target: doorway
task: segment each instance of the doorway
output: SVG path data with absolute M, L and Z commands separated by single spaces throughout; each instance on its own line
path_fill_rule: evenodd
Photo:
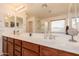
M 33 32 L 33 22 L 31 21 L 29 21 L 28 26 L 28 32 L 31 33 Z

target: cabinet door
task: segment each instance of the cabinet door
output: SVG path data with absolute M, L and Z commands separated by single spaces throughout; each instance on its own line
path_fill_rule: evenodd
M 15 44 L 21 46 L 22 44 L 21 43 L 22 41 L 18 39 L 15 39 Z
M 9 38 L 8 36 L 8 41 L 12 43 L 13 43 L 14 39 L 13 38 Z
M 7 55 L 7 37 L 4 37 L 3 35 L 3 51 L 4 55 Z
M 22 43 L 22 47 L 24 47 L 25 48 L 33 51 L 39 53 L 39 45 L 32 43 L 23 41 Z
M 7 42 L 8 41 L 4 40 L 3 47 L 3 53 L 6 54 L 7 54 Z
M 63 51 L 59 51 L 59 55 L 62 56 L 79 56 L 79 55 L 67 52 Z
M 13 56 L 13 43 L 9 42 L 8 43 L 8 54 L 9 56 Z
M 58 56 L 58 50 L 53 49 L 48 47 L 42 46 L 40 46 L 40 55 L 43 56 Z
M 14 54 L 14 55 L 19 56 L 21 56 L 22 52 L 21 46 L 15 45 Z
M 21 51 L 21 46 L 15 45 L 15 50 L 19 51 L 20 53 Z
M 14 44 L 14 48 L 15 46 L 14 51 L 14 55 L 19 56 L 23 55 L 22 54 L 22 41 L 18 39 L 15 39 Z
M 30 50 L 23 48 L 22 49 L 22 56 L 37 56 L 40 55 Z
M 43 56 L 79 56 L 76 54 L 72 54 L 74 53 L 67 52 L 60 50 L 55 49 L 43 46 L 40 46 L 40 55 Z

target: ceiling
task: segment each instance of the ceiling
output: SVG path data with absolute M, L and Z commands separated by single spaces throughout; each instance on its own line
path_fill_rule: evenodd
M 28 4 L 28 8 L 27 13 L 29 12 L 30 15 L 34 15 L 38 17 L 44 17 L 45 18 L 49 17 L 53 16 L 51 17 L 57 16 L 64 13 L 67 13 L 68 4 L 58 4 L 52 3 L 54 4 L 50 3 L 52 4 L 47 4 L 47 8 L 43 8 L 42 5 L 43 4 Z M 33 5 L 33 6 L 32 7 L 32 5 Z M 30 7 L 31 7 L 31 8 L 30 9 Z
M 45 8 L 43 8 L 42 3 L 24 3 L 26 4 L 22 3 L 8 3 L 10 4 L 6 3 L 7 4 L 3 3 L 5 4 L 1 3 L 3 4 L 0 3 L 0 15 L 5 15 L 9 13 L 10 14 L 14 13 L 15 11 L 16 13 L 21 10 L 20 9 L 22 10 L 23 9 L 25 9 L 21 12 L 25 12 L 27 15 L 32 16 L 43 18 L 53 17 L 58 16 L 64 14 L 68 14 L 69 4 L 70 3 L 47 3 L 47 7 Z M 75 8 L 72 8 L 72 13 L 74 9 Z M 78 3 L 77 5 L 79 5 Z M 74 6 L 73 4 L 72 6 Z M 44 3 L 43 2 L 43 4 L 44 4 Z

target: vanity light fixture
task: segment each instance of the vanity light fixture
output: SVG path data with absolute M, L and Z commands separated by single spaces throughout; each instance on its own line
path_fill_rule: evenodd
M 15 10 L 18 11 L 19 11 L 25 8 L 25 7 L 26 6 L 22 5 Z
M 47 8 L 48 6 L 45 2 L 43 5 L 42 3 L 42 8 Z
M 43 5 L 42 3 L 42 8 L 48 8 L 48 6 L 45 2 Z M 48 10 L 49 13 L 53 12 L 51 11 L 53 10 Z

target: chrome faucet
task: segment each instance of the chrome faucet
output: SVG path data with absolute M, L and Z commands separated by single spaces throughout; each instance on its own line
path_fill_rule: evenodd
M 14 35 L 19 34 L 19 30 L 16 31 L 15 29 L 13 32 Z
M 15 34 L 15 29 L 13 32 L 14 36 Z

